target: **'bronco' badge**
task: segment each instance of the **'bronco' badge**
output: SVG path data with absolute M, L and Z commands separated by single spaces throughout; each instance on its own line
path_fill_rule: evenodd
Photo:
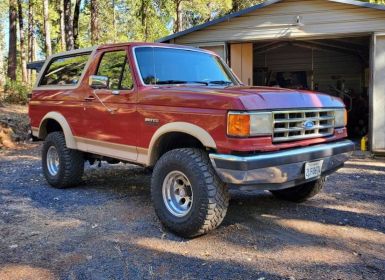
M 146 124 L 156 126 L 159 124 L 159 119 L 151 118 L 145 118 L 145 120 L 144 120 Z

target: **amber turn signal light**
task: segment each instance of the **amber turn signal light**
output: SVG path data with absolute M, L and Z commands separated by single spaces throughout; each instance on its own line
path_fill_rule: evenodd
M 346 109 L 344 111 L 344 121 L 346 127 L 348 123 L 348 113 Z
M 250 115 L 246 114 L 229 114 L 228 117 L 227 132 L 229 136 L 246 137 L 250 136 Z

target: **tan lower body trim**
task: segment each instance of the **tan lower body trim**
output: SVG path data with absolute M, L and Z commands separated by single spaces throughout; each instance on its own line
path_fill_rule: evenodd
M 148 153 L 147 149 L 139 148 L 132 146 L 101 141 L 80 137 L 74 136 L 77 145 L 77 149 L 83 151 L 109 157 L 131 162 L 147 165 L 147 154 Z M 140 151 L 138 154 L 138 149 Z
M 32 134 L 34 137 L 38 137 L 39 135 L 39 128 L 35 127 L 31 127 Z
M 141 164 L 148 165 L 149 156 L 148 153 L 148 149 L 138 147 L 137 149 L 138 155 L 137 161 L 141 163 Z

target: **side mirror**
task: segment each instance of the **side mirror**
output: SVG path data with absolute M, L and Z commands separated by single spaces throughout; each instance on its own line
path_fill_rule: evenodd
M 105 89 L 109 87 L 109 78 L 106 76 L 91 75 L 89 78 L 89 83 L 90 87 L 94 88 L 95 89 Z

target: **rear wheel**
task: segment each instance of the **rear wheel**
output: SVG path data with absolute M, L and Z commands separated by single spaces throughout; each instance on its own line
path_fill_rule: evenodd
M 296 202 L 303 202 L 314 196 L 319 193 L 322 189 L 325 183 L 325 177 L 322 177 L 315 181 L 308 182 L 304 184 L 290 188 L 281 190 L 271 191 L 271 193 L 275 196 L 280 199 Z
M 181 236 L 190 238 L 204 234 L 220 225 L 226 214 L 229 201 L 229 196 L 226 185 L 219 179 L 212 167 L 206 152 L 202 150 L 185 148 L 170 151 L 163 155 L 157 163 L 154 169 L 151 186 L 151 193 L 154 206 L 156 213 L 163 224 L 172 231 Z
M 52 132 L 47 136 L 43 145 L 42 154 L 42 166 L 44 175 L 48 183 L 52 186 L 58 188 L 64 188 L 74 186 L 80 183 L 84 170 L 84 162 L 83 153 L 79 151 L 67 148 L 64 135 L 62 132 Z

